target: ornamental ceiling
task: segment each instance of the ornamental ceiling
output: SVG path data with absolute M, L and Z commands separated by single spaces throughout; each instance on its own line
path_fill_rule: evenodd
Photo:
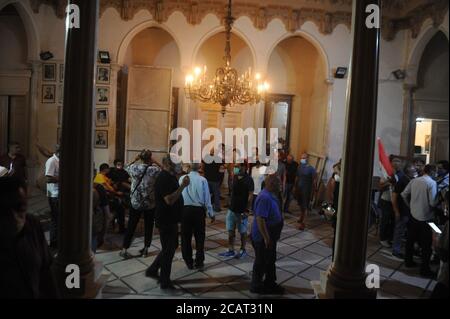
M 233 5 L 233 15 L 236 19 L 242 16 L 247 16 L 252 20 L 255 27 L 259 29 L 265 29 L 271 20 L 278 18 L 285 24 L 287 30 L 292 32 L 298 29 L 307 21 L 311 21 L 317 25 L 322 34 L 331 34 L 337 25 L 343 24 L 350 28 L 351 22 L 352 0 L 234 0 Z M 189 23 L 194 25 L 199 24 L 206 15 L 210 13 L 214 14 L 222 20 L 226 13 L 227 0 L 100 0 L 100 17 L 107 8 L 114 8 L 119 13 L 123 20 L 131 20 L 137 12 L 143 9 L 148 10 L 159 24 L 166 21 L 173 12 L 178 11 L 184 15 Z M 449 4 L 449 0 L 383 0 L 382 5 L 382 36 L 387 40 L 392 40 L 398 31 L 407 29 L 411 30 L 413 38 L 417 37 L 423 23 L 426 19 L 431 18 L 436 27 L 443 22 Z M 41 4 L 52 5 L 58 18 L 64 18 L 67 0 L 29 0 L 34 12 L 38 12 Z

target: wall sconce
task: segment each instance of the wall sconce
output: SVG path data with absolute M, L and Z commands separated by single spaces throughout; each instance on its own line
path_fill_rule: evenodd
M 51 52 L 47 51 L 45 52 L 41 52 L 40 55 L 41 60 L 47 61 L 48 60 L 54 57 L 54 56 Z
M 336 70 L 335 74 L 335 78 L 337 78 L 341 79 L 345 78 L 347 72 L 347 68 L 345 67 L 338 67 Z
M 405 71 L 403 70 L 398 69 L 398 70 L 393 71 L 392 73 L 397 80 L 401 80 L 405 79 L 406 75 Z
M 109 64 L 111 60 L 110 61 L 110 56 L 108 51 L 99 51 L 99 58 L 100 62 L 105 64 Z

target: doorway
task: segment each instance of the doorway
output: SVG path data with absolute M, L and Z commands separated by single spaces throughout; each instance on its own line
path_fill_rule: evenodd
M 13 141 L 18 142 L 21 146 L 23 154 L 26 158 L 28 155 L 28 120 L 26 97 L 24 96 L 16 96 L 0 95 L 0 154 L 6 154 L 8 143 Z
M 414 153 L 415 158 L 422 158 L 427 163 L 435 163 L 440 160 L 448 159 L 449 155 L 449 122 L 446 120 L 440 120 L 421 118 L 416 118 L 416 129 Z

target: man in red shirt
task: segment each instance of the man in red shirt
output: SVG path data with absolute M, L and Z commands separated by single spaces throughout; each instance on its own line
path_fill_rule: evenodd
M 9 176 L 14 177 L 21 181 L 22 183 L 26 183 L 27 181 L 26 158 L 21 154 L 20 144 L 16 142 L 10 142 L 8 146 L 8 153 L 0 157 L 0 166 L 2 166 L 9 170 Z

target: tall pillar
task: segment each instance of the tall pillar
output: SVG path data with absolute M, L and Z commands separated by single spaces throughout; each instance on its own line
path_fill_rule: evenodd
M 69 3 L 79 7 L 80 28 L 70 28 L 66 30 L 66 39 L 63 124 L 60 163 L 60 212 L 58 226 L 58 251 L 54 267 L 57 283 L 64 298 L 84 298 L 95 297 L 99 287 L 96 282 L 97 278 L 91 248 L 91 217 L 93 158 L 93 111 L 95 107 L 94 97 L 94 87 L 97 41 L 98 0 L 71 0 Z M 66 288 L 66 280 L 70 274 L 76 276 L 77 272 L 66 273 L 66 267 L 71 264 L 78 266 L 80 277 L 80 288 Z
M 354 0 L 353 5 L 352 33 L 354 37 L 353 49 L 347 93 L 346 137 L 343 154 L 342 171 L 342 180 L 340 192 L 334 261 L 324 279 L 322 298 L 376 298 L 376 292 L 365 287 L 366 275 L 365 269 L 368 226 L 368 219 L 372 181 L 373 165 L 377 112 L 378 74 L 380 29 L 374 28 L 369 29 L 366 25 L 366 17 L 371 13 L 366 13 L 366 6 L 373 4 L 381 8 L 380 0 Z
M 405 83 L 404 86 L 404 107 L 402 128 L 401 145 L 401 155 L 408 157 L 413 156 L 414 152 L 415 130 L 414 105 L 413 94 L 416 85 Z

